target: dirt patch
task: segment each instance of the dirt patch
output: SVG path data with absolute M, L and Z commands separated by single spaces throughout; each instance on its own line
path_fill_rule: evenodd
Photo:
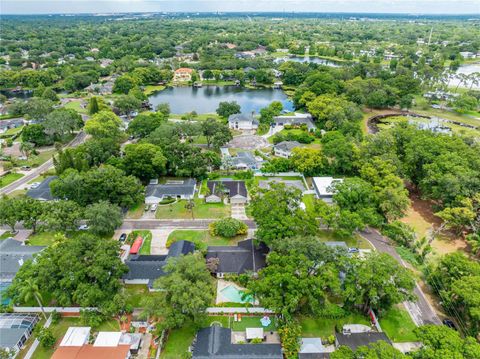
M 243 135 L 235 137 L 228 143 L 226 147 L 233 148 L 248 150 L 252 150 L 259 149 L 270 146 L 270 145 L 266 139 L 260 136 L 254 135 Z

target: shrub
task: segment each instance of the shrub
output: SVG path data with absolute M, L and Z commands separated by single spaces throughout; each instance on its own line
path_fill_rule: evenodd
M 255 338 L 253 339 L 252 339 L 250 343 L 253 344 L 261 344 L 263 342 L 262 338 Z
M 103 315 L 99 312 L 95 310 L 81 310 L 80 313 L 80 319 L 83 325 L 89 326 L 92 327 L 96 327 L 100 325 L 105 319 Z
M 61 314 L 55 310 L 51 313 L 52 323 L 53 324 L 55 324 L 59 322 L 61 318 Z
M 347 316 L 348 312 L 339 306 L 335 304 L 330 303 L 326 303 L 325 307 L 323 308 L 317 313 L 319 317 L 330 319 L 336 319 L 343 318 Z
M 159 202 L 160 205 L 164 205 L 173 203 L 177 200 L 174 198 L 168 197 Z
M 211 235 L 216 236 L 220 236 L 228 238 L 232 238 L 237 235 L 246 234 L 248 230 L 247 225 L 241 221 L 237 219 L 231 218 L 224 218 L 215 222 L 214 222 L 209 225 Z
M 301 326 L 297 322 L 291 321 L 287 321 L 289 322 L 282 323 L 278 330 L 284 352 L 285 357 L 288 359 L 292 358 L 297 358 L 298 351 L 300 348 L 300 344 Z
M 41 328 L 38 335 L 38 338 L 40 342 L 44 348 L 51 348 L 55 344 L 56 340 L 50 328 Z
M 391 223 L 386 225 L 382 229 L 382 234 L 388 237 L 394 241 L 398 244 L 402 245 L 408 248 L 412 248 L 415 244 L 416 238 L 415 230 L 409 225 L 399 221 L 395 221 Z

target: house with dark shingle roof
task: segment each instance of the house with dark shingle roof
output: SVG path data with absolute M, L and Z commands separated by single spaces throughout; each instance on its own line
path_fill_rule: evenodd
M 240 274 L 248 272 L 253 272 L 255 273 L 266 266 L 266 257 L 269 251 L 267 246 L 263 242 L 256 246 L 253 239 L 247 239 L 237 243 L 237 246 L 209 246 L 207 249 L 206 260 L 218 259 L 218 264 L 215 273 L 218 278 L 222 278 L 226 274 Z
M 194 252 L 195 246 L 193 242 L 181 240 L 172 244 L 169 249 L 168 255 L 130 255 L 125 262 L 129 269 L 128 273 L 124 275 L 123 279 L 125 284 L 147 284 L 149 289 L 152 290 L 154 281 L 163 275 L 167 274 L 164 270 L 164 266 L 166 265 L 169 258 L 178 257 L 182 255 L 186 255 Z
M 367 346 L 370 344 L 380 341 L 384 341 L 389 344 L 392 344 L 386 334 L 382 332 L 377 332 L 369 331 L 371 332 L 350 333 L 346 332 L 342 333 L 335 333 L 335 341 L 336 347 L 342 346 L 346 346 L 355 351 L 358 347 L 363 346 Z
M 57 179 L 57 176 L 50 176 L 46 178 L 35 188 L 32 188 L 27 191 L 26 195 L 34 199 L 42 201 L 49 201 L 54 200 L 54 198 L 51 192 L 50 185 L 50 184 L 53 180 Z
M 260 343 L 262 344 L 232 344 L 232 333 L 231 329 L 213 325 L 213 326 L 199 330 L 193 345 L 192 354 L 192 359 L 276 359 L 283 359 L 282 349 L 280 344 Z
M 153 204 L 161 202 L 163 199 L 170 198 L 186 199 L 193 198 L 195 193 L 196 185 L 196 180 L 191 178 L 188 179 L 170 180 L 163 184 L 150 184 L 146 187 L 146 191 L 145 204 Z
M 8 238 L 0 242 L 0 282 L 12 282 L 16 274 L 24 263 L 34 257 L 34 255 L 46 248 L 43 246 L 30 246 L 23 243 L 12 238 Z
M 248 200 L 248 195 L 245 183 L 244 181 L 234 180 L 223 180 L 219 181 L 207 181 L 207 187 L 209 191 L 209 195 L 204 198 L 207 203 L 219 203 L 225 195 L 227 196 L 232 204 L 245 204 Z

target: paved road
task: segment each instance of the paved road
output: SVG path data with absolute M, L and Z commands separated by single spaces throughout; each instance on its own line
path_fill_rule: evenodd
M 218 219 L 207 219 L 185 220 L 177 219 L 179 220 L 171 219 L 125 219 L 120 229 L 126 230 L 141 229 L 158 229 L 165 228 L 188 229 L 208 229 L 209 224 L 217 220 Z M 254 229 L 256 228 L 255 222 L 252 220 L 245 220 L 244 222 L 249 228 Z
M 37 177 L 42 173 L 46 171 L 53 166 L 53 160 L 49 159 L 41 165 L 33 169 L 28 173 L 24 176 L 16 181 L 0 189 L 0 194 L 8 194 L 14 191 L 19 187 L 26 184 L 30 181 Z M 82 130 L 66 147 L 73 147 L 77 146 L 85 141 L 86 135 Z
M 413 320 L 418 326 L 428 324 L 441 324 L 441 320 L 425 297 L 417 282 L 414 289 L 414 293 L 418 299 L 414 302 L 403 302 Z M 393 246 L 391 246 L 389 240 L 381 235 L 378 231 L 371 229 L 372 230 L 360 232 L 360 235 L 365 238 L 380 252 L 384 252 L 389 254 L 397 260 L 401 264 L 406 267 L 405 262 L 400 257 Z

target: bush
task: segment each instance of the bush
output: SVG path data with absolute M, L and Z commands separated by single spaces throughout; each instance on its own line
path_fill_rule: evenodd
M 412 248 L 415 244 L 416 238 L 415 230 L 409 225 L 399 221 L 395 221 L 385 225 L 382 229 L 382 234 L 388 237 L 398 244 L 402 245 L 408 248 Z
M 251 340 L 250 343 L 253 344 L 261 344 L 263 342 L 262 338 L 255 338 Z
M 159 202 L 160 205 L 164 205 L 173 203 L 177 200 L 174 198 L 168 197 Z
M 250 179 L 254 177 L 254 174 L 252 170 L 248 170 L 244 171 L 239 171 L 234 174 L 234 177 L 235 179 L 244 180 Z
M 61 318 L 61 314 L 55 310 L 51 313 L 52 323 L 53 324 L 55 324 L 59 322 Z
M 212 236 L 221 236 L 227 238 L 232 238 L 238 235 L 246 234 L 248 230 L 247 225 L 241 221 L 237 219 L 231 218 L 224 218 L 215 222 L 214 222 L 209 225 L 210 232 Z
M 52 332 L 49 328 L 41 328 L 38 335 L 38 338 L 40 342 L 44 348 L 51 348 L 55 344 L 56 340 Z
M 300 344 L 301 326 L 297 322 L 291 321 L 287 321 L 289 322 L 282 323 L 278 330 L 284 352 L 285 357 L 288 359 L 292 358 L 297 358 L 298 351 L 300 348 Z
M 330 303 L 326 303 L 325 307 L 320 310 L 317 314 L 320 317 L 330 319 L 336 319 L 343 318 L 347 316 L 348 312 L 339 306 L 335 304 Z
M 103 315 L 99 312 L 95 310 L 81 310 L 80 313 L 80 320 L 82 323 L 84 325 L 92 327 L 96 327 L 103 323 L 105 319 Z

